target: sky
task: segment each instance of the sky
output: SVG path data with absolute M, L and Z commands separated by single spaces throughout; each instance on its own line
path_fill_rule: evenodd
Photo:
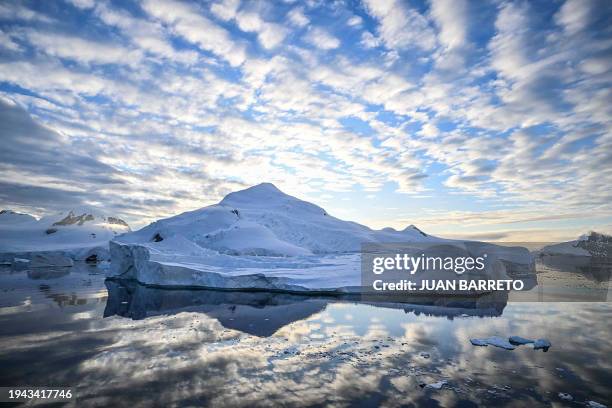
M 99 207 L 139 228 L 154 220 L 216 203 L 227 193 L 263 182 L 272 182 L 283 191 L 322 206 L 332 215 L 378 228 L 389 226 L 401 229 L 410 224 L 437 235 L 503 241 L 542 241 L 572 239 L 589 230 L 612 233 L 612 2 L 595 0 L 470 2 L 466 0 L 239 1 L 183 2 L 174 0 L 114 1 L 1 1 L 0 10 L 0 207 L 41 215 L 77 207 Z

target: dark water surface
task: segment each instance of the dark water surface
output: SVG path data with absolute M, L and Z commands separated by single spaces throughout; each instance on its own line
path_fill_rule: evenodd
M 608 302 L 572 303 L 544 303 L 468 302 L 463 304 L 391 305 L 364 303 L 349 299 L 317 298 L 283 294 L 156 289 L 127 282 L 105 281 L 103 268 L 79 265 L 63 270 L 14 271 L 9 268 L 0 269 L 0 386 L 71 386 L 78 399 L 70 404 L 76 406 L 356 406 L 438 406 L 453 407 L 502 406 L 519 407 L 556 406 L 584 407 L 589 400 L 612 406 L 612 306 Z M 523 345 L 512 351 L 497 348 L 471 346 L 469 339 L 496 335 L 550 339 L 552 346 L 546 353 Z M 591 276 L 558 273 L 552 264 L 542 268 L 539 275 L 561 287 L 578 287 L 582 290 L 602 289 L 601 282 Z M 439 390 L 423 385 L 446 381 Z M 573 402 L 559 398 L 559 393 L 571 394 Z

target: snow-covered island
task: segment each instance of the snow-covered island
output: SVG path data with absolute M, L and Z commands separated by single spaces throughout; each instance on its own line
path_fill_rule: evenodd
M 120 234 L 131 231 L 127 223 L 118 217 L 107 216 L 91 209 L 74 209 L 63 213 L 43 217 L 38 219 L 31 215 L 8 210 L 0 210 L 0 262 L 4 264 L 22 265 L 31 267 L 60 266 L 71 266 L 73 261 L 84 261 L 97 262 L 111 259 L 108 245 L 109 241 Z
M 542 256 L 577 256 L 581 257 L 612 258 L 612 236 L 592 231 L 581 236 L 576 240 L 546 246 L 536 252 Z
M 496 258 L 496 279 L 509 279 L 534 273 L 533 258 L 527 249 L 520 247 L 505 247 L 471 241 L 448 240 L 428 235 L 412 225 L 400 231 L 390 228 L 374 230 L 354 222 L 344 221 L 330 215 L 321 207 L 286 194 L 270 183 L 264 183 L 229 194 L 217 204 L 157 221 L 137 231 L 121 235 L 109 243 L 112 261 L 108 276 L 135 280 L 148 285 L 216 288 L 225 289 L 251 289 L 308 292 L 362 292 L 361 277 L 360 251 L 362 243 L 388 243 L 411 242 L 441 244 L 453 247 L 462 253 L 469 254 L 476 249 L 484 250 Z

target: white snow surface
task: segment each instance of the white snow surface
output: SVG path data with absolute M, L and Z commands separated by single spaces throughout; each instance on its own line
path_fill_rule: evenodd
M 83 260 L 95 253 L 99 259 L 109 259 L 110 255 L 108 247 L 108 242 L 120 234 L 130 231 L 129 226 L 116 217 L 108 217 L 96 211 L 85 208 L 80 208 L 44 217 L 39 220 L 30 215 L 7 210 L 0 211 L 0 259 L 4 262 L 10 262 L 15 258 L 31 259 L 36 255 L 41 253 L 51 256 L 66 256 L 74 260 Z
M 592 231 L 582 235 L 576 240 L 545 246 L 537 252 L 542 255 L 582 256 L 595 256 L 611 258 L 612 256 L 612 237 L 608 235 Z
M 291 291 L 360 291 L 361 283 L 360 249 L 362 243 L 396 243 L 400 242 L 438 243 L 442 242 L 464 247 L 465 242 L 442 239 L 425 234 L 412 225 L 401 231 L 390 228 L 374 230 L 354 222 L 344 221 L 330 215 L 322 208 L 284 193 L 269 183 L 263 183 L 237 192 L 231 193 L 217 204 L 157 221 L 137 231 L 121 235 L 110 243 L 112 263 L 109 272 L 110 276 L 135 279 L 143 283 L 166 286 L 192 286 L 231 289 L 267 289 Z M 483 243 L 502 260 L 529 270 L 533 261 L 527 249 L 500 247 Z

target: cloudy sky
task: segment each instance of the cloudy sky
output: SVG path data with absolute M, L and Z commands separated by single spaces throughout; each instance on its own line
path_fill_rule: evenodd
M 612 3 L 606 0 L 514 1 L 469 2 L 465 0 L 254 1 L 183 2 L 172 0 L 116 1 L 0 1 L 0 207 L 41 214 L 77 206 L 99 206 L 138 227 L 156 219 L 217 202 L 225 193 L 264 181 L 274 182 L 282 190 L 321 205 L 334 215 L 376 227 L 417 225 L 426 231 L 442 235 L 507 240 L 540 240 L 570 238 L 587 230 L 612 231 Z

